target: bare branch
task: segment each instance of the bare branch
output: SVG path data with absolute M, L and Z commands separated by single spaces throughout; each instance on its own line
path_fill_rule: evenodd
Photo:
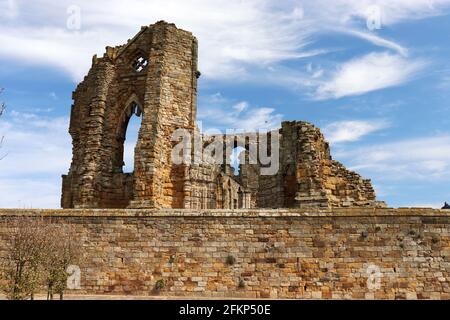
M 61 301 L 63 298 L 64 292 L 67 288 L 67 281 L 69 276 L 67 272 L 68 267 L 71 265 L 80 263 L 81 252 L 79 243 L 76 239 L 76 231 L 71 225 L 60 225 L 54 224 L 49 227 L 49 233 L 52 234 L 52 238 L 48 245 L 45 264 L 45 284 L 47 288 L 47 299 L 52 300 L 55 293 L 59 294 Z
M 15 300 L 33 299 L 34 294 L 39 288 L 43 278 L 43 269 L 44 254 L 48 235 L 45 224 L 42 218 L 38 217 L 35 219 L 22 217 L 9 222 L 8 227 L 10 230 L 11 236 L 6 246 L 6 254 L 2 262 L 1 275 L 3 282 L 2 289 L 6 294 L 8 299 Z
M 7 225 L 11 236 L 8 240 L 5 249 L 5 254 L 0 261 L 0 270 L 1 288 L 6 294 L 8 299 L 15 300 L 33 299 L 35 292 L 46 290 L 48 299 L 53 299 L 54 293 L 59 294 L 61 299 L 67 287 L 68 274 L 67 269 L 71 265 L 80 263 L 81 252 L 79 243 L 76 239 L 76 233 L 74 228 L 68 225 L 53 223 L 45 218 L 36 216 L 37 217 L 19 217 L 10 221 Z

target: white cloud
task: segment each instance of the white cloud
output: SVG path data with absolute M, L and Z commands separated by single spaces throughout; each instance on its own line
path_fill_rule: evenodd
M 70 165 L 71 151 L 70 137 L 68 133 L 68 119 L 43 117 L 35 114 L 12 111 L 0 122 L 0 132 L 5 135 L 5 141 L 1 150 L 7 156 L 0 161 L 0 207 L 45 207 L 54 208 L 59 206 L 59 200 L 61 189 L 61 175 L 67 172 Z
M 268 130 L 280 127 L 283 116 L 275 112 L 275 109 L 266 107 L 258 108 L 250 107 L 248 103 L 244 101 L 236 103 L 231 102 L 225 98 L 219 93 L 205 98 L 200 104 L 198 117 L 202 124 L 204 128 L 210 130 L 215 129 L 224 131 L 225 130 L 236 130 L 250 132 L 261 130 Z
M 450 136 L 443 136 L 412 139 L 351 149 L 343 148 L 336 150 L 335 157 L 346 161 L 355 170 L 363 170 L 371 174 L 371 176 L 381 176 L 385 180 L 400 180 L 413 179 L 433 181 L 444 181 L 450 179 Z
M 60 207 L 61 183 L 60 175 L 54 175 L 45 179 L 9 178 L 0 178 L 0 208 L 18 208 L 22 209 L 37 208 L 44 208 L 55 209 Z
M 5 0 L 2 2 L 0 2 L 0 18 L 12 19 L 17 17 L 18 13 L 18 9 L 17 4 L 15 0 Z
M 32 64 L 45 64 L 57 67 L 70 74 L 76 82 L 83 78 L 90 65 L 91 56 L 95 53 L 102 54 L 105 46 L 122 44 L 142 26 L 164 19 L 192 32 L 200 39 L 200 68 L 206 78 L 239 79 L 252 74 L 251 69 L 286 60 L 302 58 L 327 52 L 326 48 L 309 48 L 318 34 L 325 32 L 346 32 L 405 55 L 407 49 L 393 41 L 384 39 L 373 33 L 368 33 L 365 25 L 357 22 L 366 17 L 368 7 L 376 5 L 381 8 L 383 25 L 390 25 L 412 19 L 422 18 L 443 13 L 450 0 L 400 0 L 396 1 L 348 0 L 287 1 L 282 3 L 269 0 L 208 0 L 155 0 L 151 1 L 133 0 L 126 1 L 110 0 L 106 6 L 104 1 L 73 0 L 52 1 L 48 0 L 31 1 L 13 0 L 0 2 L 0 13 L 7 17 L 0 27 L 0 42 L 7 45 L 0 46 L 0 56 Z M 67 7 L 77 5 L 81 10 L 81 29 L 77 31 L 66 29 L 66 22 L 68 18 Z
M 185 1 L 161 0 L 149 1 L 133 0 L 128 1 L 110 0 L 106 6 L 101 1 L 73 0 L 52 1 L 43 0 L 34 2 L 17 1 L 20 12 L 16 23 L 10 23 L 0 27 L 0 41 L 9 45 L 0 47 L 0 55 L 30 63 L 50 64 L 69 72 L 78 82 L 90 67 L 90 58 L 95 53 L 102 54 L 105 45 L 118 45 L 123 43 L 138 30 L 141 25 L 147 25 L 162 20 L 176 23 L 178 27 L 191 31 L 200 39 L 200 65 L 202 73 L 208 78 L 237 78 L 245 74 L 248 65 L 264 64 L 301 57 L 305 54 L 303 48 L 309 42 L 310 30 L 305 26 L 306 22 L 295 8 L 279 8 L 275 10 L 268 0 L 231 1 L 225 0 L 202 1 L 198 0 Z M 66 28 L 67 14 L 65 9 L 74 4 L 81 8 L 81 29 L 75 32 Z
M 241 102 L 237 104 L 236 104 L 232 107 L 238 115 L 239 114 L 241 113 L 249 108 L 249 104 L 246 102 Z
M 441 209 L 443 207 L 443 203 L 414 203 L 416 204 L 412 204 L 408 205 L 408 207 L 413 208 L 426 208 Z
M 49 65 L 60 69 L 71 75 L 74 81 L 80 81 L 87 72 L 90 66 L 92 55 L 97 52 L 101 52 L 103 46 L 99 45 L 99 34 L 95 32 L 72 33 L 68 31 L 46 27 L 42 28 L 20 27 L 4 27 L 0 29 L 0 43 L 7 44 L 0 46 L 0 55 L 12 59 L 20 60 L 22 64 L 28 64 Z
M 399 54 L 404 57 L 408 57 L 408 49 L 407 49 L 400 45 L 394 42 L 380 37 L 373 33 L 359 31 L 357 30 L 344 30 L 341 32 L 347 32 L 347 33 L 366 40 L 378 46 L 379 46 L 391 49 L 395 51 Z
M 354 59 L 347 62 L 340 66 L 328 80 L 319 85 L 315 94 L 316 99 L 340 98 L 347 96 L 358 95 L 372 91 L 399 85 L 410 80 L 416 73 L 424 67 L 425 62 L 418 60 L 414 61 L 408 60 L 398 55 L 383 52 L 381 53 L 371 53 L 359 58 Z
M 334 122 L 326 126 L 323 130 L 324 134 L 326 138 L 330 143 L 351 142 L 356 141 L 367 135 L 386 128 L 390 125 L 386 121 L 382 120 L 369 121 L 353 120 L 348 120 L 346 121 L 340 121 Z
M 370 13 L 370 8 L 377 7 L 381 15 L 381 19 L 382 27 L 399 23 L 413 19 L 420 19 L 443 14 L 445 10 L 450 4 L 449 0 L 353 0 L 317 0 L 313 1 L 306 1 L 302 2 L 305 7 L 305 15 L 312 12 L 323 20 L 328 21 L 330 25 L 340 26 L 344 23 L 350 24 L 361 20 L 365 21 Z

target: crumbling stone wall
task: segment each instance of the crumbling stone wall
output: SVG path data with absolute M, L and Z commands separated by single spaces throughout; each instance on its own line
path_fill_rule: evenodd
M 125 208 L 133 201 L 134 206 L 166 207 L 183 208 L 185 171 L 183 167 L 174 167 L 171 163 L 170 153 L 172 148 L 171 134 L 177 127 L 193 131 L 195 124 L 197 80 L 197 40 L 188 32 L 177 29 L 174 25 L 161 22 L 149 27 L 143 27 L 137 35 L 125 45 L 108 49 L 102 58 L 93 57 L 92 69 L 74 93 L 74 104 L 72 108 L 70 130 L 73 140 L 73 161 L 68 175 L 63 177 L 63 189 L 62 204 L 64 208 L 78 207 Z M 128 122 L 133 113 L 143 117 L 135 153 L 135 171 L 131 174 L 123 174 L 123 145 Z
M 81 268 L 81 290 L 73 293 L 150 295 L 204 297 L 219 297 L 325 299 L 450 299 L 450 213 L 444 210 L 412 209 L 336 208 L 330 209 L 253 210 L 33 210 L 0 210 L 0 256 L 4 254 L 4 241 L 11 235 L 4 222 L 9 219 L 19 219 L 25 216 L 43 216 L 55 223 L 70 224 L 76 229 L 84 256 Z M 155 292 L 155 283 L 162 279 L 166 286 L 159 292 Z
M 247 162 L 242 165 L 238 179 L 244 188 L 250 190 L 254 202 L 252 207 L 267 208 L 318 207 L 384 206 L 384 203 L 376 201 L 375 193 L 370 181 L 363 178 L 356 173 L 348 170 L 340 163 L 332 159 L 329 146 L 319 129 L 306 122 L 292 121 L 294 122 L 283 122 L 280 131 L 280 167 L 276 175 L 260 175 L 261 164 L 253 165 Z M 267 147 L 270 151 L 270 142 Z M 249 144 L 245 148 L 249 150 Z
M 287 159 L 283 162 L 295 168 L 295 183 L 297 186 L 295 197 L 295 206 L 301 207 L 306 206 L 326 206 L 339 207 L 362 206 L 383 206 L 384 204 L 376 201 L 375 193 L 370 181 L 363 178 L 356 173 L 346 169 L 342 164 L 332 159 L 330 152 L 329 144 L 325 140 L 319 129 L 308 123 L 304 122 L 293 122 L 289 123 L 284 123 L 282 130 L 286 143 L 296 158 L 292 159 L 289 154 L 283 154 Z M 294 172 L 288 172 L 285 173 L 289 176 Z M 289 186 L 289 181 L 284 184 Z
M 318 129 L 306 122 L 284 122 L 280 130 L 279 169 L 276 173 L 268 175 L 262 173 L 266 164 L 250 163 L 247 155 L 241 164 L 239 176 L 235 174 L 225 153 L 222 164 L 195 163 L 175 164 L 172 160 L 172 151 L 177 142 L 172 140 L 172 134 L 178 129 L 184 129 L 193 136 L 198 132 L 196 125 L 198 63 L 197 40 L 192 34 L 162 21 L 147 27 L 142 27 L 140 32 L 124 46 L 108 47 L 102 58 L 94 56 L 91 70 L 73 94 L 74 103 L 71 113 L 70 133 L 73 140 L 73 158 L 68 175 L 63 176 L 62 191 L 62 208 L 192 208 L 205 209 L 317 207 L 378 206 L 371 183 L 331 159 L 329 147 Z M 134 173 L 123 173 L 124 144 L 129 121 L 134 115 L 143 117 L 135 150 Z M 247 149 L 266 147 L 260 140 L 247 140 L 225 135 L 226 145 L 241 146 Z M 211 141 L 210 137 L 203 136 L 206 144 Z M 268 151 L 272 152 L 269 139 Z

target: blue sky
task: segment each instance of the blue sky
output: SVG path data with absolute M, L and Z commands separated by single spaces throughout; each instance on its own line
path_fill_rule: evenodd
M 266 126 L 276 127 L 284 120 L 308 120 L 320 127 L 331 144 L 334 158 L 373 181 L 379 198 L 392 206 L 417 206 L 440 207 L 450 196 L 450 0 L 357 0 L 278 1 L 260 0 L 238 1 L 227 0 L 159 1 L 98 1 L 0 0 L 0 84 L 5 90 L 1 97 L 8 105 L 7 113 L 0 120 L 0 134 L 5 136 L 0 155 L 7 155 L 0 163 L 0 207 L 59 207 L 61 175 L 68 171 L 71 157 L 71 140 L 67 132 L 72 92 L 89 68 L 93 53 L 102 54 L 105 46 L 123 44 L 139 30 L 140 26 L 163 20 L 176 23 L 178 27 L 192 31 L 199 39 L 200 51 L 199 116 L 204 128 L 231 128 L 254 129 Z M 130 126 L 126 147 L 126 163 L 130 164 L 139 122 L 136 118 Z

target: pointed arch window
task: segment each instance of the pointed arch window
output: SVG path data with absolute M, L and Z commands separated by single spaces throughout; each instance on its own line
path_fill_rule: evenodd
M 116 152 L 113 160 L 114 172 L 134 172 L 134 151 L 138 138 L 139 131 L 141 124 L 142 107 L 133 100 L 124 111 L 117 129 L 116 140 Z

